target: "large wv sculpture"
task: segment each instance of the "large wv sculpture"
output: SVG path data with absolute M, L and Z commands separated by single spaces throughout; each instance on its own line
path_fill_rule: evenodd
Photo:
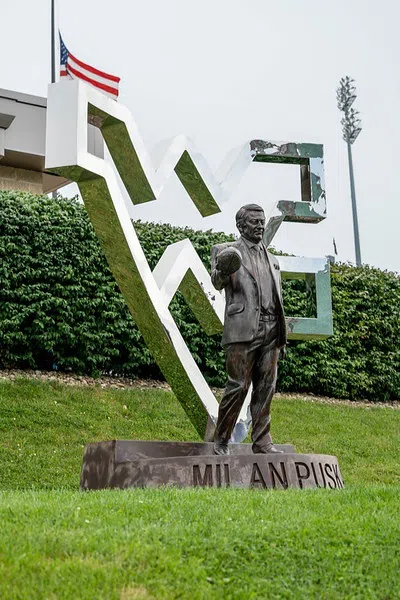
M 229 208 L 229 195 L 251 162 L 280 162 L 300 165 L 302 201 L 279 201 L 269 219 L 265 242 L 269 244 L 283 221 L 317 223 L 326 217 L 322 146 L 314 144 L 276 143 L 258 140 L 247 143 L 230 157 L 218 177 L 214 176 L 201 156 L 188 139 L 181 136 L 173 141 L 158 168 L 154 167 L 130 113 L 126 108 L 78 80 L 49 85 L 46 143 L 46 169 L 77 183 L 87 210 L 112 272 L 139 329 L 154 358 L 194 426 L 202 437 L 210 438 L 218 411 L 218 403 L 184 341 L 169 309 L 169 305 L 177 290 L 181 291 L 206 333 L 210 335 L 223 330 L 224 298 L 213 286 L 209 274 L 189 240 L 179 242 L 168 247 L 153 272 L 148 264 L 129 215 L 115 171 L 109 159 L 102 159 L 88 153 L 87 126 L 89 122 L 100 129 L 114 164 L 133 204 L 156 201 L 169 177 L 178 177 L 191 200 L 204 218 Z M 325 258 L 279 257 L 283 277 L 307 279 L 315 285 L 317 312 L 316 318 L 287 317 L 289 339 L 324 338 L 332 334 L 329 264 Z M 233 435 L 234 441 L 241 441 L 248 431 L 249 421 L 245 405 Z

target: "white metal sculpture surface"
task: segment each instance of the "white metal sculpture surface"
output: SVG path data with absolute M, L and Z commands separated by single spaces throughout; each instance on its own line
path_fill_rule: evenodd
M 210 277 L 189 239 L 168 247 L 152 273 L 128 213 L 117 178 L 110 162 L 88 153 L 87 122 L 99 127 L 114 162 L 133 204 L 156 200 L 168 178 L 176 174 L 203 217 L 220 212 L 220 204 L 228 202 L 230 191 L 252 161 L 267 162 L 284 162 L 301 165 L 302 202 L 280 201 L 268 224 L 265 241 L 269 244 L 283 220 L 318 223 L 326 216 L 322 146 L 311 144 L 276 144 L 256 139 L 244 145 L 224 168 L 225 180 L 220 184 L 202 157 L 187 138 L 180 136 L 172 143 L 158 169 L 154 168 L 137 128 L 128 110 L 79 80 L 49 85 L 46 143 L 46 169 L 77 182 L 90 218 L 100 241 L 111 269 L 129 308 L 154 358 L 200 435 L 210 439 L 218 411 L 218 403 L 188 349 L 169 310 L 169 304 L 179 288 L 207 334 L 214 334 L 223 329 L 224 298 L 212 285 Z M 306 259 L 294 257 L 279 257 L 283 276 L 302 278 L 310 274 L 315 278 L 317 301 L 317 319 L 287 317 L 290 338 L 325 338 L 333 332 L 330 299 L 329 264 L 326 259 Z M 233 436 L 234 441 L 244 440 L 250 424 L 246 404 L 243 408 Z

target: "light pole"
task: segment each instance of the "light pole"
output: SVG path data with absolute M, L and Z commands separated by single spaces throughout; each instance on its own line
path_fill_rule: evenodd
M 337 92 L 337 104 L 339 109 L 343 114 L 341 121 L 342 126 L 343 138 L 347 144 L 349 168 L 350 184 L 352 207 L 354 236 L 356 265 L 361 267 L 361 257 L 359 232 L 355 188 L 352 154 L 352 146 L 362 129 L 358 111 L 351 107 L 357 96 L 354 81 L 350 76 L 341 78 Z

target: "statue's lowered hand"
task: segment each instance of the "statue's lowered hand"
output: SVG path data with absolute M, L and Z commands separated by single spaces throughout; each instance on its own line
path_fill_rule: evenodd
M 224 275 L 230 275 L 237 271 L 241 267 L 242 263 L 242 257 L 240 251 L 233 247 L 227 247 L 220 252 L 217 257 L 217 269 Z

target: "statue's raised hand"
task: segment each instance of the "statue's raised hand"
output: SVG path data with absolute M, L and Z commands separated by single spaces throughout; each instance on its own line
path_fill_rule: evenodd
M 237 271 L 241 267 L 242 263 L 242 258 L 241 254 L 238 249 L 232 247 L 228 247 L 220 251 L 217 257 L 216 268 L 224 275 L 230 275 Z

